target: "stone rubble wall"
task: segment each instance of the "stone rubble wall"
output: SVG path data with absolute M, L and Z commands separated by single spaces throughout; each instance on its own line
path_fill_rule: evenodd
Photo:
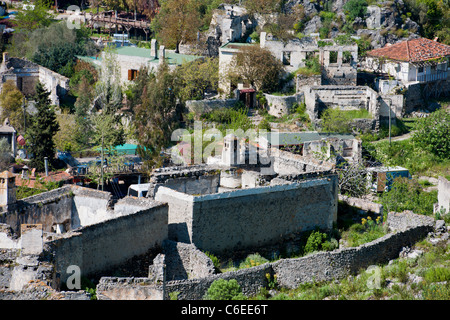
M 225 108 L 231 108 L 237 103 L 238 99 L 205 99 L 201 100 L 192 100 L 186 101 L 186 107 L 189 112 L 193 112 L 197 115 L 199 115 L 210 112 L 216 109 Z
M 122 216 L 99 223 L 77 229 L 63 234 L 55 239 L 45 243 L 45 252 L 52 252 L 54 256 L 55 271 L 60 277 L 62 283 L 70 276 L 66 271 L 71 264 L 79 267 L 82 275 L 87 276 L 120 264 L 133 257 L 146 253 L 149 249 L 161 246 L 163 240 L 168 238 L 168 206 L 163 203 L 153 202 L 152 206 L 135 213 Z
M 381 204 L 377 203 L 364 199 L 342 195 L 337 196 L 341 202 L 342 201 L 346 203 L 351 206 L 356 207 L 360 209 L 365 211 L 369 211 L 373 212 L 377 214 L 383 214 L 383 207 Z
M 250 268 L 218 274 L 199 279 L 192 279 L 166 282 L 164 288 L 162 283 L 155 283 L 146 278 L 130 278 L 102 277 L 97 287 L 97 294 L 99 299 L 133 299 L 137 297 L 144 300 L 163 299 L 163 289 L 166 295 L 165 299 L 169 299 L 169 293 L 176 293 L 179 300 L 198 300 L 203 298 L 211 284 L 216 280 L 221 278 L 227 280 L 236 279 L 245 295 L 253 295 L 258 293 L 260 288 L 268 285 L 268 279 L 272 279 L 276 274 L 278 286 L 286 288 L 295 288 L 304 283 L 315 281 L 327 281 L 335 279 L 340 279 L 350 274 L 354 274 L 363 268 L 387 262 L 398 257 L 403 247 L 412 245 L 424 237 L 434 229 L 435 223 L 433 218 L 414 214 L 410 212 L 388 214 L 388 225 L 397 231 L 393 232 L 373 241 L 354 248 L 343 248 L 328 252 L 318 252 L 300 258 L 284 259 Z

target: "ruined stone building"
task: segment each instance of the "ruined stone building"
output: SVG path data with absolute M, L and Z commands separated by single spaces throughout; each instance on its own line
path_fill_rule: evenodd
M 114 55 L 120 70 L 120 82 L 125 83 L 135 80 L 140 69 L 144 67 L 147 67 L 149 71 L 155 71 L 164 60 L 169 66 L 172 69 L 184 63 L 203 58 L 200 56 L 176 53 L 172 50 L 166 50 L 164 45 L 159 45 L 156 39 L 151 39 L 151 49 L 129 46 L 123 46 L 116 49 Z M 80 56 L 77 58 L 90 63 L 100 68 L 102 64 L 104 56 L 104 52 L 100 57 L 86 57 Z
M 321 79 L 319 84 L 338 85 L 356 85 L 358 56 L 358 47 L 354 45 L 339 46 L 335 45 L 319 46 L 316 40 L 310 37 L 305 37 L 301 39 L 294 39 L 290 40 L 286 43 L 282 41 L 274 39 L 265 32 L 261 32 L 259 46 L 270 51 L 272 55 L 282 62 L 287 73 L 295 72 L 299 67 L 305 67 L 305 61 L 315 56 L 317 56 L 322 67 Z M 242 46 L 253 45 L 259 44 L 241 43 L 229 41 L 219 48 L 219 86 L 225 93 L 229 93 L 231 89 L 229 82 L 226 78 L 226 74 L 231 64 L 233 58 Z
M 35 94 L 35 87 L 37 82 L 40 81 L 50 93 L 50 99 L 53 105 L 59 106 L 60 98 L 66 95 L 69 89 L 69 80 L 68 78 L 35 63 L 22 58 L 9 57 L 7 52 L 3 52 L 3 60 L 0 66 L 0 85 L 9 80 L 13 81 L 17 87 L 25 96 L 30 97 Z
M 207 51 L 207 55 L 211 57 L 218 56 L 219 54 L 219 48 L 226 43 L 238 41 L 256 27 L 257 22 L 248 15 L 245 8 L 234 5 L 223 4 L 213 11 L 209 29 L 206 37 Z
M 324 230 L 330 230 L 337 219 L 337 176 L 332 170 L 332 164 L 279 150 L 268 164 L 250 163 L 244 153 L 244 163 L 240 163 L 240 149 L 231 137 L 227 137 L 229 154 L 222 157 L 222 162 L 211 165 L 160 168 L 154 171 L 149 182 L 147 197 L 139 198 L 128 196 L 117 201 L 113 200 L 111 193 L 70 185 L 23 199 L 16 199 L 15 175 L 5 171 L 0 177 L 1 208 L 0 217 L 0 247 L 8 253 L 9 267 L 3 267 L 0 282 L 1 287 L 17 293 L 28 286 L 31 279 L 40 279 L 58 291 L 70 276 L 69 269 L 77 265 L 84 276 L 107 275 L 111 268 L 119 266 L 134 258 L 147 254 L 151 250 L 159 252 L 167 249 L 167 241 L 188 245 L 217 254 L 224 254 L 238 250 L 249 250 L 284 241 L 305 231 L 318 227 Z M 29 234 L 24 230 L 33 230 L 33 241 L 27 243 L 26 238 Z

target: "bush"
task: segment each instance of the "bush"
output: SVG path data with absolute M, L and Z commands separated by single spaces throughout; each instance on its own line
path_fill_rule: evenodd
M 342 238 L 345 239 L 350 247 L 356 247 L 362 244 L 370 242 L 381 237 L 386 234 L 386 230 L 383 225 L 381 221 L 381 216 L 374 221 L 369 215 L 367 218 L 362 218 L 361 224 L 357 223 L 352 225 L 348 230 L 342 233 Z
M 210 258 L 213 263 L 213 264 L 217 271 L 218 270 L 219 270 L 221 265 L 220 262 L 219 258 L 218 258 L 214 255 L 209 252 L 205 252 L 206 255 Z
M 323 233 L 318 230 L 316 230 L 311 233 L 308 238 L 306 244 L 304 248 L 304 253 L 306 254 L 321 250 L 322 248 L 322 244 L 326 241 L 327 237 L 328 236 L 324 233 Z
M 433 267 L 429 269 L 426 272 L 424 277 L 426 281 L 431 283 L 434 282 L 438 282 L 449 281 L 450 279 L 450 270 L 449 268 L 441 267 Z
M 346 117 L 344 113 L 340 112 L 340 110 L 332 109 L 327 109 L 321 114 L 322 124 L 322 131 L 326 132 L 339 133 L 346 133 L 351 132 L 350 119 Z
M 423 291 L 422 294 L 424 300 L 449 300 L 450 298 L 450 284 L 446 283 L 448 284 L 433 284 L 429 286 L 426 286 Z
M 237 281 L 238 280 L 233 279 L 229 280 L 222 279 L 218 279 L 213 282 L 207 292 L 203 298 L 205 300 L 244 300 L 247 298 L 243 294 L 240 286 Z
M 239 268 L 248 268 L 264 264 L 265 263 L 269 262 L 269 260 L 268 260 L 257 253 L 256 253 L 248 256 L 247 257 L 239 266 Z
M 381 202 L 387 213 L 388 212 L 402 212 L 406 210 L 410 210 L 417 214 L 432 215 L 434 205 L 437 201 L 437 192 L 435 191 L 427 192 L 423 191 L 422 187 L 416 180 L 398 177 L 394 180 L 390 191 L 386 192 L 381 195 Z
M 350 19 L 350 20 L 354 20 L 357 17 L 365 18 L 364 17 L 367 11 L 367 1 L 365 0 L 350 0 L 344 5 L 343 9 L 347 14 Z
M 414 142 L 421 148 L 433 154 L 442 159 L 450 159 L 450 139 L 448 138 L 450 135 L 450 114 L 445 109 L 441 109 L 434 112 L 425 118 L 421 118 L 416 124 L 416 130 L 413 137 Z

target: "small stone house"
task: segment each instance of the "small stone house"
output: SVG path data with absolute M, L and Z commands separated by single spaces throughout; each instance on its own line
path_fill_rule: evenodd
M 382 48 L 377 49 L 367 52 L 366 68 L 370 68 L 374 71 L 377 70 L 388 74 L 395 79 L 404 82 L 426 82 L 440 80 L 446 80 L 448 76 L 448 68 L 450 53 L 450 46 L 440 43 L 436 40 L 431 40 L 424 38 L 418 38 L 400 42 L 393 45 L 389 44 Z

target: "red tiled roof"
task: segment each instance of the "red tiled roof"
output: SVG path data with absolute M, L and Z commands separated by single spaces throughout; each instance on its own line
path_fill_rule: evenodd
M 375 57 L 384 57 L 392 60 L 410 62 L 420 62 L 443 57 L 450 56 L 450 46 L 431 40 L 424 38 L 417 38 L 386 46 L 382 48 L 373 50 L 368 52 L 367 55 Z

